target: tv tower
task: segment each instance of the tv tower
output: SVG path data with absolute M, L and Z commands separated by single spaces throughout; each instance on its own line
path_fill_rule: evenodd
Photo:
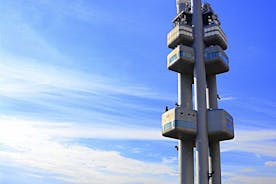
M 218 108 L 218 101 L 216 75 L 229 71 L 229 60 L 224 51 L 227 49 L 227 40 L 225 35 L 220 26 L 220 21 L 209 3 L 202 4 L 200 0 L 176 0 L 177 10 L 177 14 L 173 21 L 173 29 L 168 33 L 167 40 L 167 44 L 169 48 L 173 49 L 167 58 L 167 65 L 168 69 L 178 73 L 178 102 L 176 108 L 168 109 L 162 115 L 162 132 L 163 136 L 180 140 L 179 141 L 178 149 L 180 184 L 194 184 L 194 149 L 195 147 L 196 167 L 196 184 L 221 184 L 220 142 L 234 138 L 234 134 L 233 117 L 224 110 Z

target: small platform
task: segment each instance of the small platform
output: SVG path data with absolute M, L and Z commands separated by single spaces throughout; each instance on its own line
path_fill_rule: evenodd
M 172 49 L 176 48 L 179 44 L 180 45 L 192 46 L 194 39 L 193 34 L 193 30 L 192 26 L 188 25 L 184 25 L 178 24 L 180 25 L 177 25 L 168 33 L 167 38 L 167 46 Z M 225 34 L 222 30 L 220 26 L 215 24 L 211 24 L 211 25 L 204 26 L 204 41 L 206 45 L 207 46 L 218 45 L 224 50 L 226 50 L 228 46 L 227 43 L 227 39 Z
M 167 60 L 167 65 L 168 69 L 179 73 L 189 74 L 193 74 L 194 64 L 194 52 L 192 47 L 185 46 L 183 45 L 179 45 L 168 55 Z M 229 60 L 227 56 L 221 47 L 217 45 L 218 46 L 212 46 L 205 49 L 204 59 L 205 63 L 206 71 L 206 75 L 223 73 L 229 71 Z
M 193 73 L 194 61 L 194 52 L 192 47 L 185 46 L 183 45 L 179 45 L 168 55 L 167 59 L 167 63 L 168 69 L 173 71 L 181 73 L 191 74 Z
M 211 46 L 205 49 L 204 59 L 205 59 L 206 74 L 208 75 L 213 74 L 218 74 L 226 72 L 230 71 L 229 70 L 229 60 L 227 56 L 223 50 L 220 46 L 216 45 L 217 46 Z
M 209 137 L 209 141 L 213 141 L 214 140 L 219 141 L 230 140 L 234 138 L 234 131 L 233 118 L 229 113 L 222 109 L 209 109 L 207 112 L 208 132 Z
M 193 37 L 193 30 L 191 26 L 187 25 L 178 25 L 175 27 L 168 33 L 167 38 L 167 44 L 169 48 L 173 49 L 177 47 L 177 46 L 181 44 L 185 45 L 192 46 L 194 38 Z
M 210 25 L 204 26 L 204 41 L 207 47 L 208 46 L 214 45 L 218 45 L 224 50 L 226 50 L 228 46 L 227 45 L 227 39 L 225 33 L 224 33 L 219 25 L 212 24 Z
M 177 107 L 175 108 L 170 110 L 162 114 L 162 132 L 163 136 L 172 138 L 176 139 L 189 140 L 194 140 L 196 135 L 196 128 L 197 112 L 193 110 L 189 110 L 181 107 Z

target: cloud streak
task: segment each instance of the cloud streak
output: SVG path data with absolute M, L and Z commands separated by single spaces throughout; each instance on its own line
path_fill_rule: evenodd
M 65 67 L 60 67 L 49 64 L 38 64 L 34 61 L 28 58 L 18 58 L 9 56 L 4 54 L 0 55 L 2 59 L 0 65 L 2 69 L 0 72 L 0 97 L 4 100 L 12 100 L 12 102 L 7 102 L 6 106 L 12 105 L 16 108 L 10 109 L 14 112 L 19 109 L 17 113 L 21 113 L 20 108 L 24 111 L 29 110 L 31 106 L 36 106 L 35 110 L 41 111 L 38 116 L 49 114 L 48 117 L 56 117 L 66 116 L 75 120 L 74 118 L 80 119 L 84 117 L 90 121 L 92 117 L 102 123 L 110 121 L 124 123 L 132 121 L 134 122 L 154 122 L 155 120 L 147 118 L 150 114 L 159 114 L 160 109 L 155 109 L 152 105 L 148 105 L 143 101 L 157 101 L 162 100 L 163 102 L 169 100 L 169 96 L 156 91 L 152 88 L 137 84 L 130 81 L 109 78 L 76 70 L 72 70 Z M 131 112 L 126 116 L 121 116 L 124 113 Z M 4 111 L 8 111 L 7 107 Z
M 224 178 L 224 182 L 228 184 L 263 184 L 270 184 L 275 182 L 276 178 L 276 177 L 272 176 L 262 176 L 255 173 L 252 175 L 243 175 L 239 173 L 231 172 L 231 173 L 225 172 L 222 174 Z
M 237 130 L 235 139 L 232 141 L 224 142 L 222 145 L 222 151 L 226 152 L 231 151 L 235 151 L 251 153 L 264 156 L 269 156 L 276 157 L 276 149 L 274 149 L 276 143 L 272 140 L 275 140 L 276 134 L 276 130 L 270 130 L 264 129 L 262 130 Z
M 276 167 L 276 161 L 267 161 L 269 162 L 265 162 L 265 166 L 272 167 Z
M 119 152 L 100 150 L 96 148 L 91 148 L 71 142 L 75 137 L 96 137 L 92 134 L 87 136 L 88 131 L 100 131 L 91 129 L 86 132 L 75 130 L 75 134 L 66 128 L 60 129 L 65 126 L 59 123 L 53 124 L 17 120 L 2 117 L 0 123 L 0 143 L 2 146 L 0 149 L 0 157 L 8 163 L 16 164 L 30 168 L 38 169 L 50 173 L 56 174 L 59 178 L 70 182 L 84 184 L 91 182 L 99 184 L 110 183 L 115 182 L 119 184 L 136 182 L 141 183 L 167 183 L 168 181 L 159 178 L 166 176 L 171 179 L 175 176 L 176 172 L 174 169 L 161 163 L 147 162 L 134 159 L 122 156 Z M 131 136 L 124 139 L 133 139 Z M 70 142 L 64 140 L 65 137 L 68 141 L 70 137 Z M 117 134 L 110 137 L 117 137 Z M 130 133 L 140 133 L 131 131 Z M 103 132 L 103 136 L 108 135 Z M 146 136 L 148 134 L 143 130 Z M 149 137 L 143 137 L 146 139 Z M 118 132 L 123 133 L 123 131 Z
M 7 96 L 18 96 L 22 95 L 26 96 L 41 95 L 47 93 L 64 90 L 96 94 L 114 94 L 130 96 L 153 99 L 163 99 L 161 94 L 155 92 L 151 89 L 147 87 L 136 85 L 130 82 L 120 82 L 115 79 L 107 78 L 74 70 L 70 70 L 51 65 L 46 65 L 36 64 L 30 59 L 25 62 L 22 62 L 22 58 L 13 58 L 1 55 L 2 57 L 1 68 L 3 68 L 0 74 L 3 88 L 1 90 L 1 94 Z M 17 61 L 21 59 L 21 63 Z
M 113 126 L 109 127 L 98 127 L 94 124 L 90 126 L 72 123 L 46 122 L 22 120 L 6 117 L 0 117 L 0 143 L 2 146 L 0 149 L 0 158 L 8 163 L 41 170 L 47 173 L 53 173 L 55 178 L 70 182 L 85 184 L 92 180 L 99 184 L 115 182 L 119 184 L 132 183 L 135 181 L 139 183 L 167 183 L 173 181 L 176 177 L 176 172 L 173 166 L 176 161 L 176 157 L 163 157 L 159 163 L 142 161 L 122 156 L 120 152 L 116 151 L 107 151 L 89 147 L 78 144 L 75 140 L 82 138 L 90 139 L 115 140 L 147 140 L 156 141 L 165 140 L 160 134 L 160 130 L 151 129 L 140 127 L 126 127 L 123 129 Z M 222 144 L 223 152 L 248 152 L 265 156 L 270 156 L 275 157 L 275 150 L 271 149 L 271 145 L 265 144 L 265 142 L 275 138 L 275 131 L 238 131 L 236 141 Z M 227 183 L 251 183 L 255 180 L 259 182 L 269 183 L 276 178 L 272 177 L 255 176 L 247 175 L 228 173 L 223 175 Z M 275 163 L 271 161 L 264 164 L 267 166 L 274 167 Z M 251 140 L 252 135 L 257 137 Z

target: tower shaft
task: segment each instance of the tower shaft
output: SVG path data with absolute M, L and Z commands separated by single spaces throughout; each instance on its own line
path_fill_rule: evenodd
M 197 171 L 196 175 L 197 183 L 200 184 L 208 184 L 209 167 L 208 158 L 209 153 L 208 148 L 209 143 L 208 138 L 207 122 L 206 95 L 206 75 L 204 59 L 204 42 L 203 38 L 204 32 L 203 28 L 202 11 L 201 6 L 202 8 L 201 0 L 193 0 L 193 15 L 192 22 L 194 27 L 193 30 L 194 42 L 193 46 L 195 55 L 194 76 L 197 90 L 196 88 L 197 108 L 197 124 L 196 147 Z
M 194 184 L 194 150 L 193 152 L 194 145 L 193 141 L 180 139 L 178 145 L 178 151 L 179 171 L 179 176 L 180 174 L 179 180 L 179 184 Z M 190 75 L 180 74 L 179 72 L 178 77 L 178 104 L 182 107 L 191 110 L 193 109 L 192 100 L 192 76 Z
M 209 144 L 211 164 L 211 168 L 210 173 L 212 173 L 212 177 L 210 179 L 210 184 L 221 184 L 221 168 L 220 149 L 220 142 L 218 141 L 211 141 Z M 217 109 L 218 107 L 217 92 L 217 88 L 216 75 L 211 75 L 207 77 L 207 83 L 209 95 L 209 108 L 213 109 Z
M 173 21 L 173 29 L 167 34 L 167 44 L 172 50 L 167 57 L 167 65 L 168 69 L 178 73 L 178 105 L 171 109 L 166 108 L 165 112 L 162 115 L 162 135 L 179 140 L 178 152 L 179 162 L 179 184 L 221 184 L 220 141 L 230 140 L 234 138 L 234 124 L 233 117 L 223 109 L 218 109 L 216 75 L 229 71 L 229 60 L 224 51 L 227 49 L 227 39 L 220 26 L 220 22 L 209 3 L 202 4 L 201 0 L 176 0 L 177 4 L 177 14 Z M 196 183 L 194 180 L 194 145 L 196 148 Z M 194 107 L 191 99 L 194 94 Z M 206 88 L 209 89 L 207 94 Z M 194 88 L 191 87 L 194 83 Z

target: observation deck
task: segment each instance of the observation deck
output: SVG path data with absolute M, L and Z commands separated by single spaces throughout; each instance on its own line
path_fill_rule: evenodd
M 163 136 L 177 139 L 192 140 L 195 138 L 197 129 L 196 128 L 197 112 L 193 110 L 189 110 L 182 107 L 177 107 L 172 109 L 171 109 L 166 112 L 162 114 L 162 132 Z
M 172 49 L 176 48 L 180 44 L 188 46 L 192 46 L 194 39 L 193 34 L 193 30 L 192 26 L 188 25 L 179 25 L 181 24 L 177 25 L 168 33 L 167 38 L 167 43 L 168 47 Z M 220 26 L 215 24 L 211 24 L 204 27 L 204 41 L 207 47 L 208 46 L 214 45 L 218 45 L 224 50 L 226 50 L 228 46 L 227 45 L 227 39 L 225 34 L 222 30 Z
M 191 74 L 193 73 L 194 61 L 194 52 L 192 47 L 190 47 L 182 45 L 178 45 L 167 57 L 167 63 L 168 69 L 173 71 L 181 73 Z
M 218 74 L 226 72 L 230 71 L 229 70 L 229 61 L 228 57 L 220 46 L 216 45 L 217 46 L 211 46 L 205 49 L 204 57 L 206 70 L 206 74 Z
M 233 118 L 229 113 L 222 109 L 209 109 L 207 112 L 208 131 L 209 139 L 209 140 L 214 141 L 214 140 L 219 141 L 221 141 L 230 140 L 234 138 L 234 123 Z
M 222 30 L 220 26 L 215 24 L 209 24 L 211 25 L 204 26 L 204 41 L 207 46 L 215 45 L 219 45 L 223 50 L 226 50 L 227 48 L 227 39 L 225 34 Z
M 187 25 L 177 25 L 168 33 L 167 38 L 167 44 L 169 48 L 174 49 L 178 45 L 182 44 L 190 46 L 193 44 L 194 37 L 193 36 L 193 30 L 191 26 Z
M 192 140 L 196 137 L 197 127 L 196 123 L 197 121 L 197 111 L 193 110 L 189 110 L 185 108 L 181 107 L 177 107 L 167 111 L 162 114 L 162 135 L 166 137 L 177 139 L 188 140 Z M 214 141 L 214 140 L 219 141 L 229 140 L 234 138 L 234 124 L 233 117 L 229 113 L 222 109 L 208 109 L 207 113 L 208 131 L 209 140 Z
M 167 60 L 167 65 L 168 69 L 179 73 L 192 74 L 193 74 L 194 64 L 194 51 L 192 47 L 190 47 L 182 45 L 179 45 L 168 55 Z M 229 60 L 227 56 L 223 50 L 220 46 L 216 45 L 217 46 L 212 46 L 205 49 L 204 58 L 206 70 L 206 75 L 223 73 L 229 71 Z

